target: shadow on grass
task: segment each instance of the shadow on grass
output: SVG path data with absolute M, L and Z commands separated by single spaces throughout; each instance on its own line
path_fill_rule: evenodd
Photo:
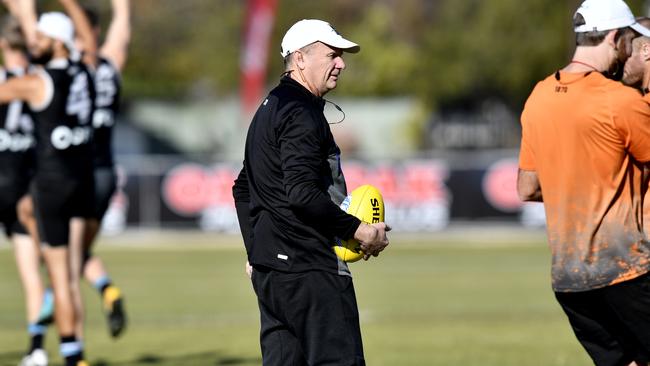
M 178 366 L 182 365 L 193 366 L 220 366 L 224 365 L 245 366 L 256 366 L 261 365 L 261 358 L 249 358 L 243 357 L 225 356 L 215 352 L 204 352 L 195 354 L 183 355 L 164 356 L 150 355 L 143 355 L 132 361 L 114 361 L 102 359 L 91 360 L 91 366 Z M 0 366 L 17 366 L 24 354 L 20 352 L 6 352 L 0 354 Z M 50 366 L 60 366 L 60 360 L 55 356 L 52 361 Z
M 173 356 L 166 356 L 144 355 L 140 357 L 132 363 L 119 363 L 128 366 L 146 366 L 150 365 L 161 366 L 192 365 L 211 366 L 229 365 L 246 366 L 261 365 L 261 358 L 251 358 L 227 356 L 222 355 L 216 352 L 205 352 L 196 354 Z M 117 366 L 117 364 L 109 362 L 100 363 L 101 360 L 90 366 Z

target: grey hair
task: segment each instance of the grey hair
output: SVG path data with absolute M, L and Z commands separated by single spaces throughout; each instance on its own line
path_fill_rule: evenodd
M 293 61 L 293 57 L 295 52 L 293 52 L 288 55 L 284 57 L 283 62 L 284 62 L 285 72 L 289 70 L 292 65 Z M 299 49 L 302 53 L 306 53 L 307 54 L 310 52 L 312 48 L 317 42 L 314 42 Z

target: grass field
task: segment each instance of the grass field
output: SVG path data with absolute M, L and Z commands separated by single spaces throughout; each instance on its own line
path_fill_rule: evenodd
M 369 366 L 450 365 L 504 366 L 509 365 L 588 365 L 592 364 L 573 336 L 564 315 L 554 299 L 549 282 L 549 255 L 542 234 L 522 237 L 500 234 L 415 237 L 393 235 L 391 247 L 378 259 L 352 264 L 360 312 L 366 360 Z M 236 237 L 176 234 L 148 236 L 129 235 L 101 243 L 97 252 L 106 260 L 114 279 L 126 293 L 131 325 L 122 339 L 114 341 L 109 338 L 100 309 L 99 297 L 86 285 L 85 290 L 87 308 L 86 351 L 92 366 L 143 365 L 165 366 L 180 365 L 261 365 L 257 333 L 259 324 L 254 293 L 243 272 L 244 252 Z M 27 343 L 24 321 L 23 301 L 11 249 L 5 246 L 0 251 L 0 366 L 16 366 Z M 47 347 L 54 365 L 60 365 L 56 334 L 53 329 L 48 332 Z

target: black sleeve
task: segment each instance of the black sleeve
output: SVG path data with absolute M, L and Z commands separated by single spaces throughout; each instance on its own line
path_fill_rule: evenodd
M 323 145 L 327 144 L 326 135 L 322 128 L 314 119 L 309 111 L 304 109 L 295 112 L 292 116 L 287 117 L 279 130 L 280 155 L 284 174 L 284 187 L 290 205 L 299 217 L 322 230 L 329 236 L 336 236 L 345 240 L 352 238 L 361 221 L 357 218 L 348 214 L 341 209 L 332 201 L 328 195 L 319 188 L 321 169 L 323 162 Z
M 249 191 L 247 174 L 246 174 L 245 165 L 241 170 L 237 178 L 234 183 L 232 190 L 234 200 L 240 229 L 245 246 L 248 254 L 251 247 L 252 229 L 250 222 L 250 193 Z

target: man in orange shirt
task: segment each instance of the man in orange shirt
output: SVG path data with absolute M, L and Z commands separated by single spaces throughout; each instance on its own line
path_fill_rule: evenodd
M 577 47 L 572 61 L 565 67 L 537 84 L 526 103 L 521 119 L 522 129 L 518 184 L 519 195 L 523 201 L 543 201 L 546 210 L 548 239 L 552 254 L 552 285 L 558 301 L 567 315 L 576 335 L 596 365 L 647 365 L 650 360 L 650 247 L 642 229 L 642 163 L 650 162 L 650 107 L 637 91 L 611 79 L 621 78 L 624 64 L 631 54 L 632 40 L 640 34 L 650 37 L 650 31 L 637 23 L 627 5 L 621 0 L 585 0 L 574 15 L 574 27 Z

